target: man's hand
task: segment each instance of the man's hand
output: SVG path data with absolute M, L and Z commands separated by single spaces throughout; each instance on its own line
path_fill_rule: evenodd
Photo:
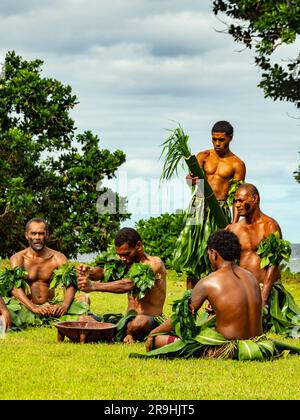
M 154 336 L 149 335 L 146 341 L 145 340 L 146 352 L 147 352 L 151 351 L 153 346 Z
M 82 275 L 77 277 L 78 288 L 82 291 L 88 293 L 92 292 L 93 290 L 93 283 L 89 280 L 88 275 Z
M 77 278 L 80 277 L 85 276 L 89 276 L 91 267 L 90 267 L 86 265 L 81 264 L 77 266 L 76 269 L 77 274 Z
M 38 315 L 46 317 L 52 316 L 52 306 L 54 305 L 51 305 L 48 303 L 45 304 L 40 306 L 36 306 L 30 310 L 32 311 L 32 312 Z
M 214 310 L 211 305 L 212 304 L 208 303 L 207 304 L 205 308 L 205 310 L 209 315 L 213 315 L 215 314 Z
M 189 173 L 186 177 L 186 181 L 189 186 L 193 186 L 197 184 L 198 182 L 199 184 L 200 179 L 198 177 L 194 177 L 190 174 Z
M 51 309 L 51 315 L 54 317 L 58 318 L 66 314 L 69 308 L 64 305 L 53 305 Z
M 8 310 L 3 310 L 0 314 L 0 316 L 2 316 L 4 323 L 4 329 L 6 330 L 10 328 L 11 326 L 11 319 L 10 314 Z

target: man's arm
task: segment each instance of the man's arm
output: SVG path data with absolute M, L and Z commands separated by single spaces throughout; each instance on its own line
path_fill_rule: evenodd
M 165 322 L 154 329 L 150 332 L 147 339 L 145 343 L 146 349 L 147 352 L 151 350 L 153 341 L 153 339 L 156 334 L 169 333 L 172 331 L 173 327 L 172 323 L 171 318 L 170 318 L 165 321 Z
M 52 313 L 51 315 L 55 317 L 60 317 L 66 314 L 72 302 L 73 302 L 76 291 L 74 286 L 70 285 L 65 290 L 63 303 L 60 305 L 55 305 L 53 308 Z M 67 264 L 69 262 L 68 261 L 67 257 L 63 254 L 59 252 L 58 251 L 55 255 L 56 262 L 57 264 L 57 268 L 61 267 L 63 264 Z
M 272 267 L 268 267 L 264 281 L 262 292 L 262 296 L 263 306 L 267 304 L 271 290 L 275 282 L 280 279 L 280 274 L 279 267 L 277 266 L 270 266 Z
M 0 296 L 0 316 L 2 316 L 4 321 L 4 328 L 5 330 L 11 327 L 11 319 L 10 314 L 2 298 Z
M 262 296 L 263 306 L 267 304 L 271 290 L 275 282 L 279 280 L 280 278 L 280 273 L 279 266 L 275 265 L 274 265 L 267 268 L 262 291 Z M 276 221 L 272 220 L 268 225 L 268 236 L 273 233 L 277 232 L 277 230 L 280 234 L 280 238 L 282 238 L 282 233 L 280 227 Z
M 77 277 L 85 276 L 88 272 L 88 278 L 93 281 L 101 280 L 104 276 L 104 272 L 105 270 L 101 267 L 92 267 L 82 264 L 81 264 L 76 267 L 77 273 Z
M 208 278 L 205 278 L 198 282 L 192 292 L 189 307 L 193 314 L 199 310 L 204 302 L 208 297 L 208 291 L 207 293 L 208 287 Z
M 94 292 L 105 292 L 121 294 L 131 292 L 134 287 L 134 282 L 129 279 L 123 279 L 111 282 L 104 283 L 98 282 L 92 282 L 89 278 L 87 274 L 86 276 L 82 276 L 78 277 L 78 286 L 80 290 L 87 293 Z
M 73 285 L 71 285 L 66 288 L 66 290 L 64 294 L 64 299 L 62 304 L 60 305 L 55 305 L 53 309 L 53 311 L 51 315 L 55 317 L 60 317 L 66 314 L 72 302 L 73 302 L 76 291 Z
M 235 166 L 235 170 L 234 174 L 233 179 L 237 181 L 243 181 L 245 180 L 246 172 L 246 167 L 244 162 L 240 160 L 238 160 L 236 165 Z M 233 218 L 232 223 L 237 223 L 239 219 L 239 216 L 234 204 L 233 202 Z

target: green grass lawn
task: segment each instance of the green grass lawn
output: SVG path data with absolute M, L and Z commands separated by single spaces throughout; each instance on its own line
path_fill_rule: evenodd
M 44 327 L 6 334 L 6 338 L 0 341 L 0 399 L 137 399 L 141 400 L 166 399 L 300 399 L 300 356 L 293 356 L 268 362 L 249 362 L 206 360 L 199 359 L 170 361 L 166 360 L 144 360 L 127 358 L 130 352 L 145 352 L 142 342 L 131 345 L 115 344 L 73 344 L 66 340 L 62 343 L 56 343 L 56 329 Z M 126 305 L 126 295 L 91 293 L 92 311 L 96 313 L 115 312 L 124 312 Z M 167 299 L 164 313 L 170 315 L 170 303 L 185 291 L 185 281 L 169 272 Z M 285 280 L 285 285 L 294 296 L 300 306 L 300 275 Z M 286 341 L 300 346 L 300 339 Z

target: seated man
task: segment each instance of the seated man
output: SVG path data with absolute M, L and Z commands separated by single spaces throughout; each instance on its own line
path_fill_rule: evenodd
M 77 266 L 78 278 L 78 286 L 80 290 L 88 293 L 96 291 L 100 292 L 121 293 L 128 293 L 128 302 L 127 313 L 133 309 L 136 313 L 135 318 L 127 324 L 124 342 L 131 343 L 136 339 L 142 340 L 154 326 L 155 318 L 161 316 L 166 294 L 166 271 L 163 263 L 160 258 L 147 255 L 144 251 L 141 238 L 137 231 L 131 228 L 123 228 L 117 234 L 115 240 L 115 245 L 116 253 L 125 264 L 127 271 L 133 263 L 139 263 L 148 264 L 151 268 L 155 276 L 155 284 L 146 294 L 142 299 L 133 296 L 132 292 L 135 286 L 134 282 L 130 279 L 126 278 L 119 280 L 106 283 L 96 282 L 90 280 L 100 280 L 104 277 L 104 272 L 102 268 L 91 268 L 83 265 Z
M 244 217 L 241 221 L 227 226 L 226 230 L 230 231 L 237 235 L 241 245 L 240 266 L 250 271 L 256 278 L 261 288 L 263 306 L 268 305 L 265 312 L 269 311 L 269 314 L 264 317 L 264 328 L 268 330 L 273 327 L 278 334 L 285 334 L 293 336 L 295 330 L 299 331 L 300 319 L 300 310 L 295 303 L 293 298 L 280 282 L 280 271 L 279 269 L 280 255 L 275 258 L 280 249 L 281 230 L 279 225 L 274 219 L 263 213 L 260 209 L 260 198 L 259 193 L 255 186 L 251 184 L 243 184 L 237 190 L 234 203 L 239 216 Z M 262 256 L 257 253 L 259 245 L 276 233 L 278 237 L 277 241 L 273 236 L 272 254 L 276 261 L 261 268 Z
M 2 320 L 2 323 L 1 323 L 4 329 L 5 330 L 11 327 L 11 319 L 10 314 L 2 298 L 0 296 L 0 320 Z
M 48 317 L 59 318 L 67 313 L 73 301 L 75 293 L 75 289 L 73 284 L 66 288 L 63 301 L 62 303 L 51 303 L 55 295 L 55 290 L 49 288 L 54 270 L 67 263 L 67 258 L 61 253 L 45 246 L 48 238 L 48 227 L 47 223 L 44 219 L 34 218 L 27 222 L 25 236 L 28 242 L 29 247 L 13 255 L 10 259 L 11 268 L 22 267 L 26 270 L 28 276 L 24 279 L 29 288 L 29 292 L 27 295 L 22 288 L 13 287 L 12 294 L 27 310 L 36 315 L 43 317 Z
M 240 249 L 239 241 L 235 235 L 230 232 L 221 230 L 213 233 L 208 240 L 208 255 L 212 266 L 216 271 L 211 274 L 197 283 L 192 292 L 189 305 L 189 309 L 194 313 L 200 309 L 205 300 L 208 300 L 216 315 L 216 319 L 215 330 L 224 336 L 224 338 L 230 340 L 237 340 L 246 339 L 258 336 L 262 334 L 262 314 L 261 316 L 262 303 L 260 289 L 254 276 L 249 272 L 236 265 L 234 261 L 239 257 Z M 173 331 L 172 321 L 169 319 L 163 324 L 152 330 L 146 342 L 146 350 L 149 351 L 153 348 L 159 348 L 175 341 L 180 338 L 172 334 L 170 335 L 166 334 Z

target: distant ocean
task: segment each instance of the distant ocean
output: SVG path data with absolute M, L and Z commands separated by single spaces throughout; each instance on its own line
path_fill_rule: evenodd
M 300 272 L 300 244 L 291 244 L 292 251 L 289 263 L 288 264 L 289 269 L 290 267 L 291 272 L 296 273 Z M 81 262 L 90 262 L 94 260 L 97 254 L 90 253 L 92 254 L 83 254 L 78 256 L 78 261 Z
M 292 251 L 289 263 L 288 262 L 289 269 L 290 267 L 291 272 L 296 273 L 300 272 L 300 244 L 291 244 Z

